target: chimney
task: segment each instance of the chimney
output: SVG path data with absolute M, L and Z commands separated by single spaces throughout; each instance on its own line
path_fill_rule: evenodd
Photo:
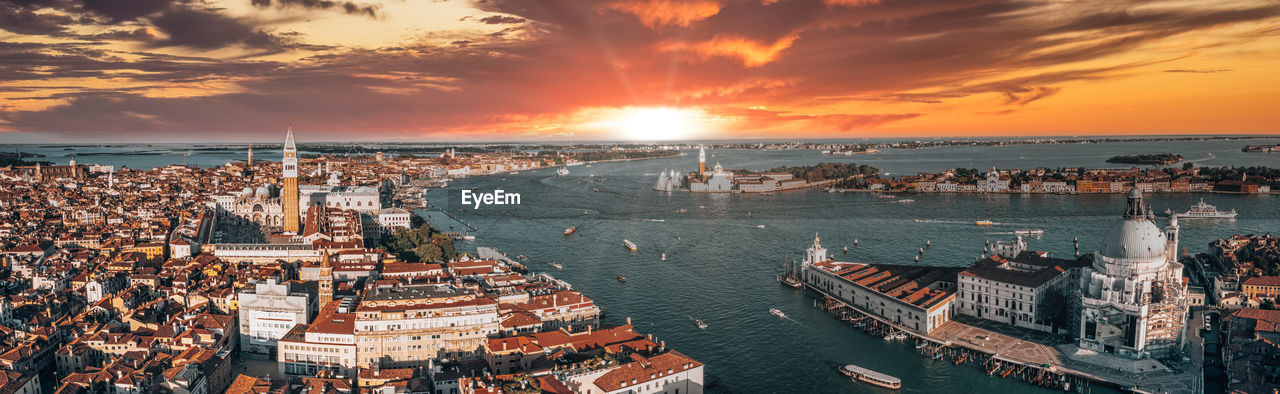
M 631 325 L 632 323 L 631 318 L 629 317 L 626 318 L 626 323 L 627 325 Z

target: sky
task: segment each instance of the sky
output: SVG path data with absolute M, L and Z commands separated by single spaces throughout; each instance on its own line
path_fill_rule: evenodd
M 879 138 L 883 137 L 1186 134 L 1277 134 L 1280 113 L 1280 2 L 1272 0 L 1168 1 L 805 0 L 0 0 L 0 142 L 173 142 L 278 141 L 291 123 L 300 141 L 466 141 L 653 140 L 736 138 Z

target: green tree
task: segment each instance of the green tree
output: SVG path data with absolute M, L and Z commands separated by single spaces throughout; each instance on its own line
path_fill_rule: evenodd
M 429 262 L 441 262 L 444 256 L 444 253 L 440 246 L 432 243 L 423 243 L 414 249 L 415 253 L 420 261 Z

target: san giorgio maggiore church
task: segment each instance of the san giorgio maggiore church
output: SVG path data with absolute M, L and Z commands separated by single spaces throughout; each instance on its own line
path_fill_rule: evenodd
M 371 214 L 380 210 L 380 194 L 378 188 L 367 186 L 339 186 L 341 173 L 329 171 L 321 164 L 313 174 L 328 174 L 329 178 L 325 185 L 297 185 L 298 167 L 293 133 L 290 126 L 286 136 L 282 174 L 283 186 L 264 184 L 255 188 L 247 187 L 237 193 L 214 196 L 214 203 L 223 211 L 265 227 L 282 228 L 287 232 L 297 233 L 303 229 L 298 221 L 315 204 L 336 208 L 355 210 L 363 214 Z M 247 165 L 253 168 L 253 152 L 250 146 Z
M 1122 220 L 1107 232 L 1091 266 L 1083 271 L 1081 287 L 1081 316 L 1079 342 L 1080 348 L 1133 359 L 1166 357 L 1180 349 L 1186 340 L 1184 330 L 1187 309 L 1187 286 L 1182 276 L 1183 265 L 1177 261 L 1179 227 L 1175 216 L 1163 230 L 1156 225 L 1153 213 L 1145 207 L 1141 192 L 1135 188 L 1128 196 L 1127 208 Z

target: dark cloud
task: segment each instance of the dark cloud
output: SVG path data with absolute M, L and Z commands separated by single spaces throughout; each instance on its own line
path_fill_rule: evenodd
M 131 21 L 141 17 L 146 16 L 168 9 L 174 4 L 183 1 L 179 0 L 83 0 L 82 6 L 84 10 L 107 17 L 113 22 Z
M 245 21 L 228 16 L 215 11 L 183 8 L 168 11 L 150 19 L 153 25 L 167 34 L 167 38 L 154 42 L 154 46 L 181 46 L 202 49 L 214 49 L 236 44 L 242 44 L 248 47 L 271 50 L 279 50 L 287 45 L 284 40 L 263 31 Z
M 480 22 L 488 24 L 515 24 L 522 23 L 525 21 L 523 18 L 501 15 L 494 15 L 478 19 Z
M 93 35 L 87 38 L 98 40 L 111 40 L 134 41 L 142 41 L 147 42 L 156 40 L 157 38 L 151 31 L 145 28 L 139 28 L 128 30 L 113 30 L 103 33 Z
M 1234 70 L 1231 69 L 1167 69 L 1162 72 L 1171 73 L 1201 73 L 1203 74 L 1229 72 Z
M 348 14 L 357 15 L 363 15 L 376 18 L 379 7 L 376 5 L 362 5 L 351 2 L 343 1 L 315 0 L 251 0 L 251 4 L 260 7 L 267 7 L 275 4 L 281 7 L 301 7 L 311 9 L 333 9 L 340 10 Z
M 56 35 L 65 32 L 64 25 L 71 23 L 73 19 L 66 15 L 36 13 L 29 9 L 12 4 L 0 3 L 0 28 L 13 33 L 33 35 Z

